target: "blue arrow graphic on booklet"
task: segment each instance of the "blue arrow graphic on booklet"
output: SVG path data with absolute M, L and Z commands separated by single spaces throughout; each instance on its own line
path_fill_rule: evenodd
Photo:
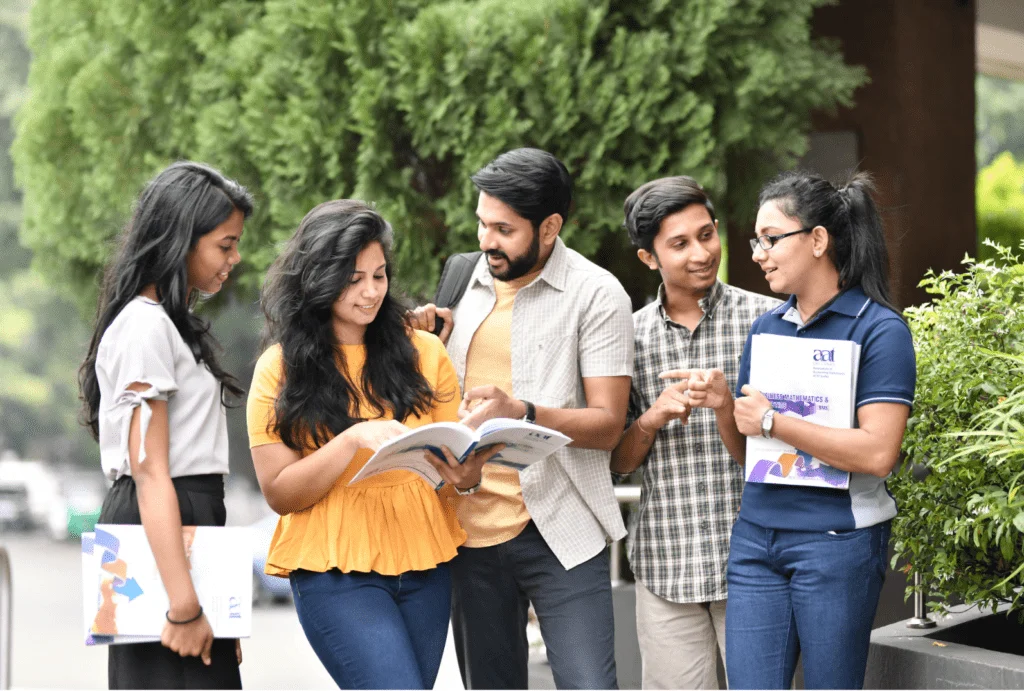
M 119 585 L 115 585 L 113 588 L 114 592 L 127 596 L 130 601 L 143 594 L 143 590 L 139 585 L 135 578 L 129 578 L 128 580 Z

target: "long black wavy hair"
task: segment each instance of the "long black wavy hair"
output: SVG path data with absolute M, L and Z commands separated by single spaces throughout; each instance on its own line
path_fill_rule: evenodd
M 765 185 L 759 194 L 758 207 L 775 200 L 783 214 L 800 220 L 802 227 L 811 228 L 820 225 L 826 229 L 831 239 L 827 254 L 839 272 L 839 289 L 844 290 L 859 285 L 868 297 L 900 314 L 900 310 L 893 305 L 888 274 L 889 262 L 882 221 L 872 196 L 875 188 L 870 176 L 863 172 L 853 174 L 843 186 L 837 187 L 824 178 L 802 171 L 791 171 L 782 174 Z
M 361 402 L 380 418 L 388 412 L 399 422 L 412 414 L 425 414 L 438 397 L 420 371 L 419 358 L 404 320 L 404 310 L 391 293 L 393 232 L 391 226 L 371 206 L 357 200 L 334 200 L 319 205 L 308 213 L 269 270 L 260 296 L 265 318 L 262 349 L 278 342 L 282 348 L 283 382 L 275 404 L 276 422 L 273 430 L 287 446 L 298 451 L 310 441 L 317 448 L 362 419 L 357 416 Z M 372 243 L 379 243 L 384 253 L 388 288 L 375 319 L 368 325 L 364 338 L 366 357 L 359 383 L 345 377 L 345 359 L 333 326 L 333 305 L 352 280 L 358 253 Z
M 221 384 L 222 401 L 227 405 L 231 399 L 243 396 L 244 390 L 233 376 L 220 367 L 214 353 L 220 348 L 211 333 L 209 322 L 191 312 L 200 295 L 196 289 L 189 291 L 187 281 L 187 257 L 201 237 L 225 222 L 236 209 L 247 218 L 253 211 L 253 199 L 245 188 L 207 165 L 182 160 L 171 165 L 149 182 L 137 201 L 132 218 L 122 231 L 117 251 L 105 270 L 96 315 L 95 326 L 86 357 L 79 370 L 80 396 L 83 402 L 81 420 L 97 440 L 99 435 L 100 392 L 95 369 L 97 352 L 103 334 L 119 313 L 149 285 L 155 285 L 158 300 L 198 362 L 203 362 Z

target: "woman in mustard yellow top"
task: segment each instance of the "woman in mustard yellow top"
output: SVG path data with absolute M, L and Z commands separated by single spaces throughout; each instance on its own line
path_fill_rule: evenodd
M 447 564 L 465 538 L 449 501 L 453 489 L 471 492 L 480 482 L 481 466 L 499 447 L 477 453 L 463 465 L 428 457 L 448 483 L 439 493 L 411 471 L 393 470 L 349 486 L 350 480 L 380 444 L 414 427 L 437 421 L 456 421 L 460 398 L 456 373 L 441 342 L 431 334 L 406 329 L 400 307 L 390 294 L 392 228 L 375 210 L 360 201 L 335 200 L 313 208 L 270 270 L 261 297 L 266 320 L 264 342 L 272 344 L 257 361 L 246 414 L 252 455 L 261 489 L 271 507 L 281 515 L 267 558 L 267 573 L 290 578 L 299 620 L 314 650 L 340 688 L 432 688 L 440 664 L 449 621 L 450 579 Z

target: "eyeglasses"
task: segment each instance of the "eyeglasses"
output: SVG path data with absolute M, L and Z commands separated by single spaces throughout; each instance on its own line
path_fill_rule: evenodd
M 749 240 L 752 252 L 756 252 L 759 247 L 766 251 L 770 250 L 779 240 L 793 235 L 812 232 L 813 228 L 806 228 L 777 235 L 761 235 Z

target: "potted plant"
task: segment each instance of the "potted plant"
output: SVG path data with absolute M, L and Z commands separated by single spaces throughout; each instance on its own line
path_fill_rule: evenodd
M 984 261 L 965 260 L 965 272 L 928 273 L 921 284 L 934 298 L 930 303 L 906 310 L 917 353 L 917 387 L 914 407 L 903 445 L 908 462 L 888 483 L 901 511 L 893 523 L 894 567 L 920 576 L 932 610 L 940 615 L 938 630 L 914 633 L 899 623 L 874 632 L 867 683 L 887 688 L 944 686 L 955 677 L 995 687 L 1006 686 L 1009 672 L 1017 685 L 1024 683 L 1024 659 L 1009 655 L 1019 649 L 1023 654 L 1024 576 L 1024 265 L 1013 251 L 989 242 L 997 258 Z M 1002 670 L 990 677 L 971 665 L 975 658 Z M 1013 659 L 993 658 L 997 653 Z

